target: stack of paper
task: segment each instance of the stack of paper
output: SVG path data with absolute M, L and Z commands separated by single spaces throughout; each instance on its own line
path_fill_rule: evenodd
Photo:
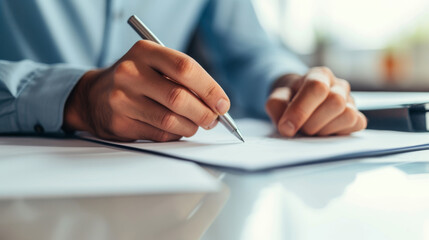
M 89 139 L 103 142 L 125 148 L 144 151 L 184 160 L 192 161 L 204 164 L 250 171 L 256 171 L 282 167 L 363 157 L 377 156 L 394 153 L 425 149 L 429 149 L 429 133 L 413 133 L 386 131 L 367 130 L 347 136 L 319 137 L 297 137 L 290 139 L 278 137 L 270 123 L 256 120 L 244 119 L 237 122 L 247 142 L 242 143 L 236 139 L 219 124 L 216 128 L 210 131 L 201 130 L 193 137 L 178 142 L 160 143 L 145 142 L 127 143 L 108 142 L 89 137 Z

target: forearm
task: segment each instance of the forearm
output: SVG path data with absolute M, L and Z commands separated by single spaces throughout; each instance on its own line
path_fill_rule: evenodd
M 291 74 L 286 74 L 282 75 L 273 82 L 270 86 L 269 90 L 269 94 L 271 94 L 274 90 L 278 88 L 287 86 L 291 88 L 297 88 L 293 85 L 297 85 L 297 80 L 302 78 L 302 75 L 293 73 L 289 73 Z
M 221 0 L 208 3 L 207 9 L 203 15 L 198 32 L 201 36 L 202 43 L 210 56 L 210 63 L 213 67 L 215 74 L 220 76 L 220 80 L 227 79 L 227 84 L 233 87 L 233 93 L 238 95 L 235 100 L 239 101 L 240 107 L 245 109 L 246 113 L 256 116 L 260 116 L 265 115 L 264 110 L 264 105 L 272 85 L 276 80 L 287 74 L 304 74 L 308 69 L 298 58 L 270 38 L 259 23 L 250 0 Z
M 248 112 L 255 116 L 265 116 L 264 106 L 267 99 L 273 88 L 283 84 L 292 76 L 296 76 L 304 74 L 307 71 L 307 67 L 295 58 L 289 58 L 281 55 L 275 56 L 271 55 L 267 52 L 251 56 L 247 56 L 247 58 L 253 58 L 255 62 L 250 62 L 247 64 L 240 65 L 237 69 L 229 71 L 231 72 L 230 78 L 237 79 L 236 82 L 237 88 L 241 92 L 240 96 L 246 107 Z M 279 47 L 278 51 L 283 51 Z

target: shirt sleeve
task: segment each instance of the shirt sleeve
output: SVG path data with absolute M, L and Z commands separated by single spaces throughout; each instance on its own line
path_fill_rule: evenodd
M 28 60 L 16 62 L 4 61 L 0 60 L 0 133 L 30 133 L 34 132 L 39 133 L 43 132 L 52 133 L 57 133 L 61 132 L 63 117 L 64 106 L 68 96 L 77 82 L 88 69 L 70 66 L 65 64 L 59 64 L 49 65 L 37 63 Z
M 244 110 L 243 114 L 255 117 L 266 117 L 264 106 L 272 83 L 282 75 L 290 73 L 303 74 L 307 71 L 307 67 L 295 56 L 278 43 L 268 36 L 258 21 L 254 8 L 250 0 L 219 0 L 210 1 L 202 15 L 196 35 L 202 45 L 201 49 L 207 57 L 217 80 L 227 92 L 231 98 L 232 106 Z

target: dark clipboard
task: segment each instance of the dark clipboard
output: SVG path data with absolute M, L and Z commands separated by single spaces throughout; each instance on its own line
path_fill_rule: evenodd
M 429 103 L 419 103 L 417 104 L 408 104 L 392 106 L 385 106 L 377 108 L 360 109 L 363 114 L 367 117 L 368 121 L 368 129 L 386 130 L 390 130 L 412 132 L 425 132 L 429 131 L 429 126 L 428 122 L 429 118 Z

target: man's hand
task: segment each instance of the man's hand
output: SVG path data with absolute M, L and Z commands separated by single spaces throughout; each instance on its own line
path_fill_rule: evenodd
M 348 82 L 342 79 L 337 79 L 328 68 L 318 67 L 310 70 L 305 76 L 293 75 L 287 75 L 281 78 L 274 84 L 272 92 L 266 104 L 266 110 L 271 119 L 283 136 L 292 137 L 299 132 L 309 135 L 316 135 L 323 136 L 336 134 L 339 135 L 346 135 L 366 128 L 367 121 L 364 115 L 356 109 L 354 102 L 350 94 L 350 86 Z
M 79 82 L 67 100 L 64 116 L 64 129 L 88 131 L 102 138 L 123 141 L 131 141 L 140 139 L 158 141 L 166 141 L 179 140 L 182 136 L 189 137 L 195 134 L 199 126 L 209 130 L 216 125 L 218 115 L 223 115 L 229 110 L 230 102 L 227 96 L 222 89 L 216 82 L 195 60 L 184 54 L 149 41 L 139 41 L 115 64 L 107 69 L 96 70 L 87 72 Z

